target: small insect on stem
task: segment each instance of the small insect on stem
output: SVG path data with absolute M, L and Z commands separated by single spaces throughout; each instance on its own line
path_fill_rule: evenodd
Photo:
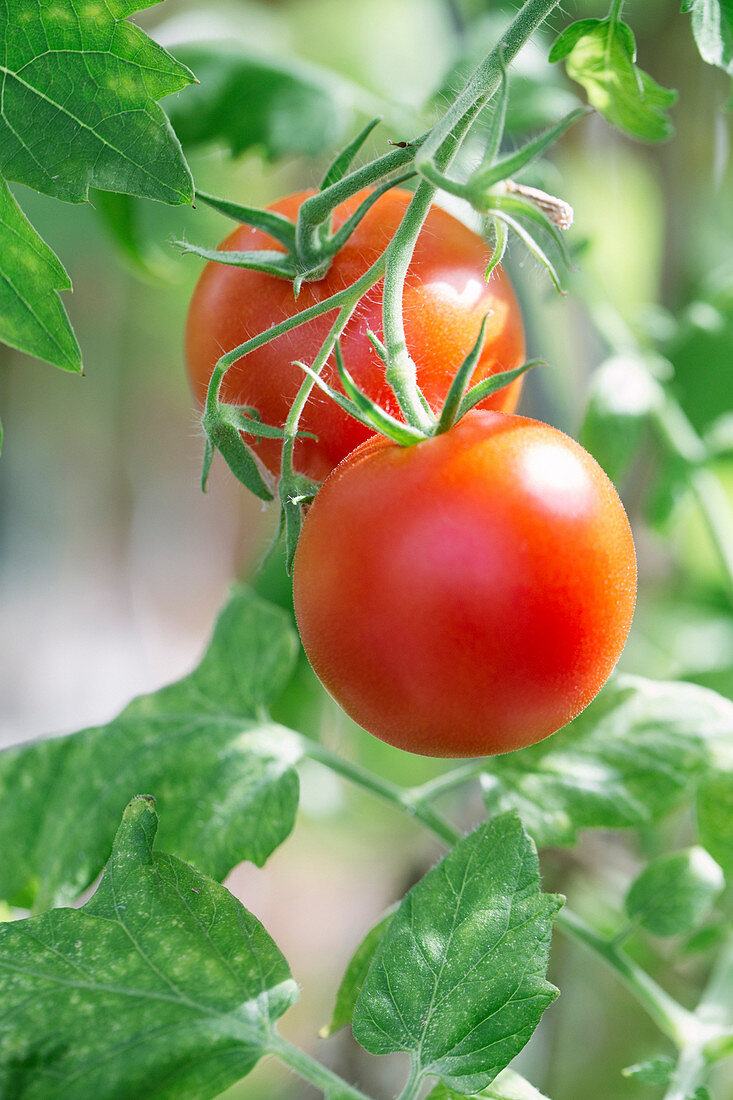
M 548 218 L 554 225 L 563 230 L 567 230 L 573 225 L 574 213 L 572 206 L 564 200 L 536 188 L 517 183 L 508 178 L 505 182 L 506 192 L 520 195 L 534 203 Z
M 388 139 L 387 143 L 394 147 L 403 149 L 412 147 L 414 143 L 405 141 L 393 141 Z

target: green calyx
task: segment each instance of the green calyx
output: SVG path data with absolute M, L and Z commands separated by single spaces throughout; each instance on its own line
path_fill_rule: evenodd
M 197 190 L 195 198 L 240 223 L 262 231 L 279 243 L 284 250 L 227 251 L 206 248 L 181 240 L 174 242 L 184 254 L 194 254 L 205 260 L 262 272 L 292 282 L 296 298 L 303 282 L 318 281 L 326 275 L 334 258 L 371 208 L 386 191 L 405 182 L 416 174 L 413 168 L 398 172 L 411 161 L 419 142 L 402 145 L 361 169 L 349 172 L 357 153 L 380 120 L 375 118 L 336 157 L 325 174 L 319 190 L 301 203 L 296 221 L 274 211 L 247 206 Z M 337 207 L 367 188 L 368 193 L 344 223 L 335 231 L 332 226 L 332 215 Z
M 508 98 L 508 84 L 507 73 L 502 61 L 500 82 L 487 136 L 484 158 L 480 167 L 465 181 L 456 180 L 441 172 L 432 158 L 421 149 L 415 159 L 415 168 L 432 186 L 466 200 L 488 220 L 488 226 L 495 239 L 495 248 L 486 273 L 487 280 L 504 256 L 510 231 L 514 233 L 547 270 L 556 288 L 563 293 L 560 268 L 572 265 L 559 231 L 571 227 L 573 219 L 572 208 L 564 201 L 538 189 L 516 182 L 512 177 L 523 170 L 552 144 L 558 140 L 572 124 L 589 113 L 591 108 L 576 108 L 553 126 L 514 152 L 504 156 L 500 155 Z

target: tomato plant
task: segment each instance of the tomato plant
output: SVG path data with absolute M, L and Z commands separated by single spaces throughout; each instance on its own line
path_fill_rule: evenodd
M 432 408 L 440 408 L 456 369 L 475 341 L 484 317 L 488 317 L 484 342 L 473 380 L 477 382 L 497 372 L 516 368 L 524 359 L 524 333 L 518 304 L 506 274 L 498 267 L 487 284 L 484 276 L 490 253 L 482 239 L 441 208 L 432 207 L 418 237 L 405 290 L 404 307 L 406 337 L 417 368 L 418 382 Z M 186 329 L 187 362 L 193 391 L 203 406 L 212 371 L 223 350 L 235 348 L 250 337 L 327 298 L 359 279 L 381 254 L 400 223 L 412 197 L 409 192 L 393 188 L 378 199 L 334 258 L 325 277 L 303 284 L 296 299 L 291 283 L 268 273 L 211 262 L 206 265 L 192 297 Z M 256 409 L 263 422 L 282 428 L 304 377 L 294 360 L 311 361 L 327 337 L 333 318 L 327 313 L 249 353 L 227 370 L 221 398 Z M 294 453 L 295 470 L 322 481 L 338 462 L 371 434 L 367 428 L 317 392 L 311 396 L 300 418 L 300 430 L 316 436 L 297 440 Z M 385 377 L 385 366 L 368 337 L 369 330 L 382 338 L 382 283 L 365 295 L 341 336 L 341 345 L 351 376 L 363 392 L 396 416 L 401 413 Z M 260 229 L 242 225 L 218 246 L 227 251 L 282 250 L 282 245 Z M 280 440 L 247 438 L 253 450 L 273 474 L 280 470 Z M 512 412 L 518 400 L 521 378 L 484 401 L 484 406 Z M 334 209 L 332 230 L 337 231 L 367 196 L 362 191 Z M 271 209 L 293 220 L 309 192 L 300 192 L 272 205 Z M 341 388 L 333 356 L 323 369 L 323 380 Z
M 577 443 L 548 425 L 516 416 L 473 411 L 447 433 L 405 449 L 383 439 L 364 443 L 337 468 L 321 489 L 306 519 L 295 559 L 294 588 L 296 618 L 307 655 L 320 679 L 348 714 L 371 733 L 403 749 L 434 756 L 465 757 L 501 753 L 536 742 L 562 727 L 590 702 L 611 673 L 629 632 L 636 594 L 636 566 L 631 530 L 617 492 L 596 462 Z
M 733 1094 L 733 518 L 724 474 L 733 449 L 726 364 L 733 359 L 729 221 L 732 175 L 725 176 L 722 70 L 733 72 L 733 44 L 726 0 L 647 0 L 636 43 L 622 0 L 569 21 L 557 0 L 523 0 L 510 15 L 469 0 L 342 4 L 334 21 L 332 0 L 174 14 L 170 26 L 156 25 L 159 4 L 133 23 L 135 5 L 9 0 L 0 7 L 0 340 L 68 371 L 51 382 L 36 370 L 1 385 L 9 445 L 0 467 L 3 613 L 0 740 L 76 724 L 84 729 L 0 749 L 0 1097 L 9 1100 L 236 1097 L 429 1100 L 632 1100 L 650 1085 L 663 1100 L 724 1100 Z M 154 663 L 178 671 L 237 562 L 261 560 L 265 539 L 271 553 L 230 592 L 198 665 L 100 722 Z M 179 250 L 207 262 L 190 306 L 187 349 L 203 440 L 190 431 L 190 395 L 178 360 L 192 261 L 158 253 L 171 227 Z M 201 456 L 203 477 L 222 459 L 234 475 L 200 498 L 191 472 Z M 674 544 L 685 514 L 704 524 L 689 554 Z M 299 58 L 261 54 L 257 27 L 268 43 L 291 42 Z M 606 123 L 648 145 L 681 135 L 658 152 L 610 136 Z M 87 400 L 70 408 L 84 347 Z M 79 343 L 61 301 L 73 278 Z M 522 376 L 534 365 L 523 399 L 534 420 L 513 413 Z M 239 224 L 217 249 L 222 232 L 207 207 Z M 309 997 L 279 1031 L 302 985 Z M 680 95 L 655 81 L 667 72 L 680 81 Z M 719 72 L 705 80 L 694 49 Z M 106 262 L 114 242 L 127 273 Z M 221 15 L 226 39 L 208 39 Z

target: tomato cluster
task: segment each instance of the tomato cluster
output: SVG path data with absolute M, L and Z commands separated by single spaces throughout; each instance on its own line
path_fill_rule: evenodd
M 440 208 L 432 207 L 418 238 L 405 287 L 404 312 L 406 339 L 417 368 L 419 385 L 435 412 L 441 407 L 457 365 L 464 359 L 478 337 L 482 320 L 487 317 L 485 340 L 473 381 L 519 366 L 524 360 L 524 335 L 518 303 L 508 279 L 499 269 L 486 284 L 487 249 L 482 239 Z M 396 188 L 380 196 L 337 254 L 324 278 L 303 284 L 296 300 L 290 282 L 262 272 L 211 262 L 205 267 L 191 300 L 185 336 L 189 377 L 195 395 L 202 405 L 218 357 L 268 328 L 352 285 L 379 258 L 397 229 L 412 195 Z M 225 373 L 221 400 L 255 408 L 264 422 L 281 428 L 305 376 L 294 360 L 312 362 L 328 334 L 335 315 L 329 312 L 275 339 L 241 359 Z M 371 434 L 368 429 L 320 392 L 313 392 L 300 419 L 300 429 L 317 437 L 298 439 L 293 458 L 297 471 L 319 481 Z M 361 391 L 401 420 L 400 409 L 385 379 L 385 366 L 367 336 L 370 330 L 382 338 L 382 283 L 378 283 L 362 300 L 339 341 L 349 372 Z M 241 225 L 218 246 L 225 251 L 283 251 L 283 246 L 260 230 Z M 281 444 L 278 439 L 249 439 L 253 451 L 273 474 L 280 470 Z M 521 378 L 484 401 L 482 407 L 511 411 L 517 406 Z M 335 209 L 332 224 L 334 233 L 364 200 L 363 191 Z M 271 209 L 292 219 L 309 192 L 300 192 L 272 205 Z M 336 389 L 342 389 L 333 356 L 322 371 L 322 378 Z
M 591 456 L 576 442 L 550 426 L 512 414 L 519 393 L 516 382 L 464 416 L 452 429 L 407 447 L 371 433 L 318 391 L 310 396 L 299 426 L 318 437 L 298 440 L 297 470 L 325 481 L 305 519 L 294 562 L 294 609 L 305 651 L 324 686 L 354 720 L 380 739 L 406 750 L 431 756 L 464 757 L 501 753 L 535 743 L 563 726 L 589 703 L 614 669 L 629 631 L 636 595 L 636 562 L 630 526 L 615 488 Z M 436 413 L 488 313 L 487 335 L 473 380 L 520 365 L 524 354 L 522 323 L 512 287 L 499 269 L 486 284 L 484 242 L 445 212 L 433 207 L 420 236 L 405 290 L 405 328 L 422 390 Z M 218 355 L 280 320 L 354 282 L 390 241 L 410 197 L 392 190 L 374 205 L 322 280 L 304 286 L 296 302 L 289 283 L 266 274 L 210 263 L 192 297 L 187 337 L 188 359 L 194 389 L 202 399 Z M 332 324 L 323 315 L 240 360 L 225 376 L 225 399 L 254 407 L 266 423 L 282 425 L 303 377 L 293 360 L 313 358 Z M 381 285 L 364 299 L 342 340 L 344 357 L 357 386 L 397 417 L 400 413 L 366 332 L 381 333 Z M 241 227 L 219 247 L 246 250 L 276 246 L 259 231 Z M 251 441 L 259 460 L 276 474 L 280 466 L 279 440 Z M 305 196 L 294 195 L 272 208 L 293 217 Z M 359 196 L 336 211 L 336 227 L 356 206 Z M 328 364 L 326 379 L 339 388 L 336 365 Z

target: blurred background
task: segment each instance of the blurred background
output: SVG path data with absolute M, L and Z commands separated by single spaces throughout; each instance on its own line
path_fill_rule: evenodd
M 170 247 L 174 237 L 213 247 L 231 225 L 211 210 L 170 208 L 136 200 L 132 219 L 102 198 L 81 206 L 65 205 L 19 187 L 16 192 L 27 215 L 66 265 L 75 289 L 66 302 L 84 354 L 85 376 L 78 379 L 0 347 L 0 406 L 6 436 L 0 467 L 0 745 L 105 723 L 133 696 L 177 678 L 195 663 L 231 583 L 246 579 L 270 599 L 289 607 L 289 584 L 277 553 L 265 561 L 277 518 L 239 486 L 217 458 L 206 495 L 199 490 L 202 436 L 185 377 L 181 344 L 187 304 L 201 262 Z M 660 84 L 679 89 L 674 139 L 658 147 L 641 146 L 592 116 L 573 128 L 537 171 L 536 182 L 573 203 L 577 223 L 568 238 L 578 266 L 566 297 L 557 296 L 546 274 L 518 243 L 511 244 L 506 265 L 523 304 L 530 356 L 544 356 L 550 365 L 529 375 L 519 411 L 579 435 L 593 372 L 609 354 L 592 303 L 611 302 L 606 328 L 626 325 L 674 366 L 674 389 L 698 433 L 732 434 L 722 417 L 733 405 L 733 179 L 729 159 L 728 80 L 699 59 L 687 20 L 669 0 L 636 0 L 625 12 L 637 35 L 640 63 Z M 392 1096 L 404 1070 L 399 1060 L 367 1057 L 346 1032 L 318 1040 L 350 953 L 382 911 L 428 869 L 440 851 L 425 833 L 315 767 L 303 772 L 303 800 L 295 833 L 262 870 L 243 864 L 228 884 L 274 935 L 303 991 L 300 1003 L 282 1020 L 282 1031 L 378 1098 Z M 258 2 L 168 0 L 137 17 L 147 31 L 188 62 L 179 46 L 223 37 L 286 63 L 295 58 L 339 72 L 344 84 L 343 113 L 333 122 L 348 138 L 369 116 L 384 115 L 369 150 L 420 131 L 459 84 L 459 73 L 490 49 L 516 7 L 484 0 L 265 0 Z M 653 448 L 643 448 L 619 485 L 634 525 L 641 570 L 640 604 L 622 666 L 642 675 L 690 679 L 733 695 L 733 623 L 726 583 L 693 498 L 659 470 Z M 660 1051 L 658 1035 L 630 998 L 591 961 L 556 936 L 549 976 L 563 991 L 516 1066 L 553 1100 L 630 1100 L 656 1091 L 621 1077 L 621 1068 Z M 222 141 L 183 142 L 199 188 L 257 206 L 320 181 L 329 154 L 268 159 L 257 146 L 235 157 Z M 610 921 L 641 856 L 628 838 L 593 834 L 571 853 L 549 851 L 542 857 L 546 889 L 560 890 L 599 924 Z M 350 725 L 326 699 L 303 661 L 275 716 L 400 782 L 419 783 L 443 766 L 391 750 Z M 546 57 L 554 36 L 571 18 L 605 15 L 605 5 L 571 0 L 551 26 L 518 60 L 507 140 L 510 147 L 571 109 L 579 92 Z M 705 976 L 705 956 L 657 941 L 634 949 L 653 974 L 659 969 L 684 1003 L 691 1001 Z M 227 1095 L 255 1100 L 307 1100 L 316 1093 L 267 1062 Z M 716 470 L 733 502 L 733 464 L 722 444 Z M 448 806 L 463 826 L 480 817 L 480 805 Z M 198 91 L 190 88 L 165 103 L 175 120 L 175 102 Z M 685 838 L 685 821 L 673 820 L 669 835 Z M 720 1078 L 720 1097 L 733 1095 L 733 1079 Z M 232 113 L 248 109 L 232 98 Z

